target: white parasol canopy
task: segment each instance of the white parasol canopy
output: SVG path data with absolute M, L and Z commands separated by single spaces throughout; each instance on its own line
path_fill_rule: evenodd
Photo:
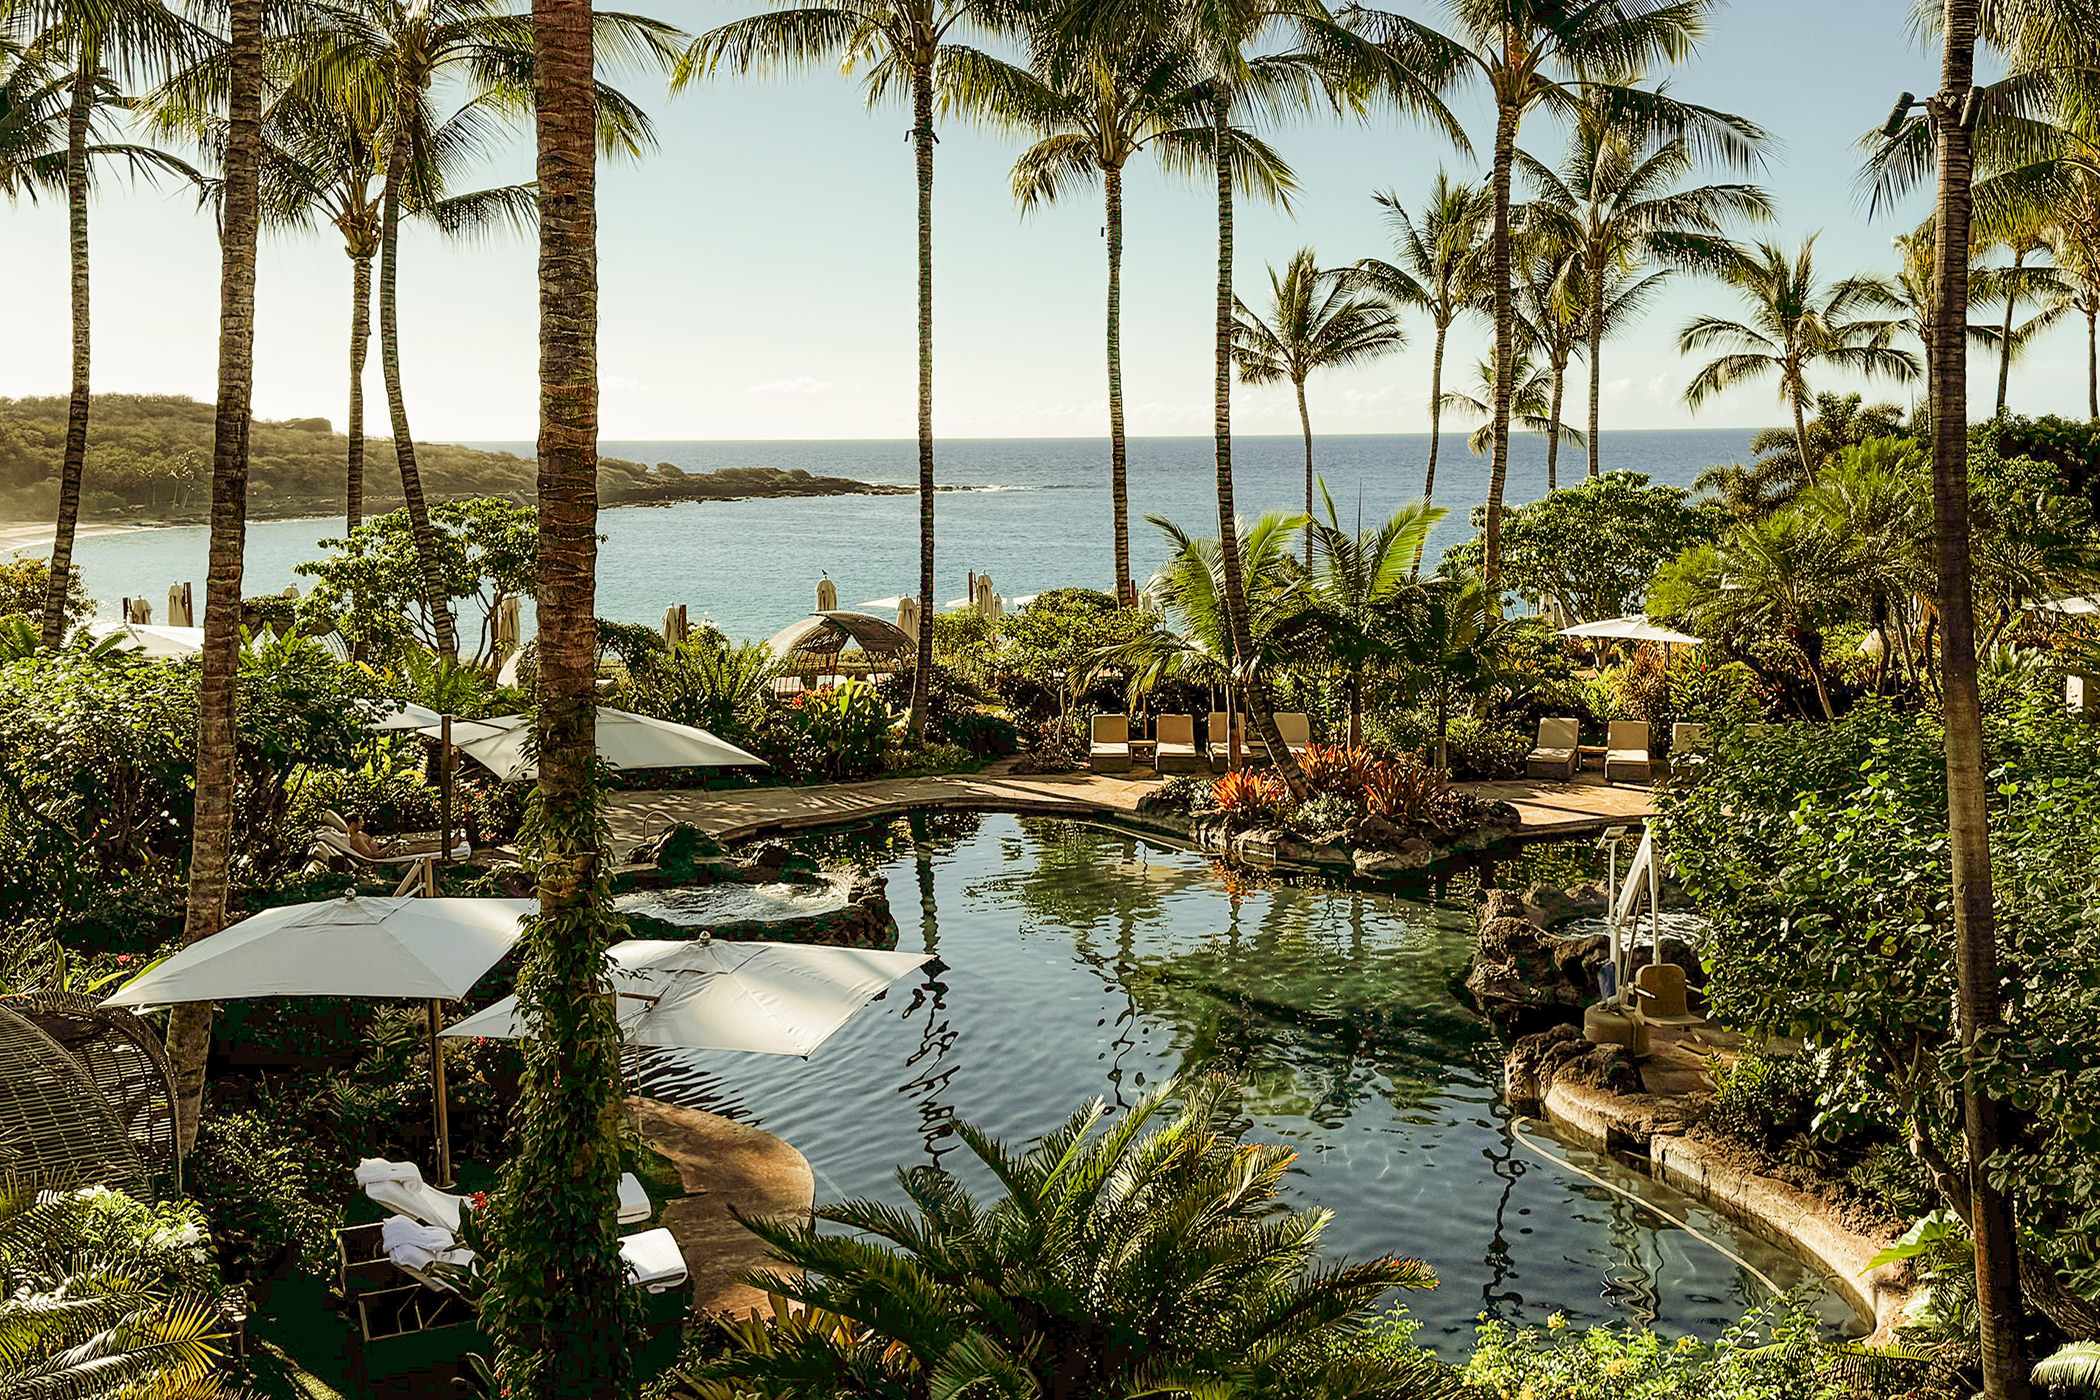
M 174 659 L 199 654 L 203 645 L 202 627 L 175 627 L 122 622 L 92 622 L 86 625 L 90 635 L 99 641 L 112 636 L 121 637 L 119 649 L 148 659 Z
M 1643 614 L 1635 614 L 1561 629 L 1558 635 L 1581 638 L 1648 641 L 1671 644 L 1698 645 L 1700 638 L 1654 623 Z
M 350 996 L 395 999 L 459 999 L 518 940 L 521 918 L 539 907 L 532 900 L 354 896 L 264 910 L 169 957 L 110 996 L 104 1004 L 129 1007 L 274 996 Z
M 867 601 L 857 605 L 857 609 L 863 611 L 879 610 L 886 611 L 893 611 L 902 605 L 906 600 L 903 595 L 897 595 Z
M 766 766 L 763 760 L 698 728 L 602 707 L 596 711 L 596 743 L 598 756 L 613 768 Z M 525 750 L 531 727 L 526 716 L 514 715 L 482 720 L 454 720 L 451 736 L 454 746 L 493 771 L 501 781 L 510 782 L 537 777 L 537 766 Z M 431 738 L 441 737 L 434 728 L 418 731 Z
M 2072 615 L 2089 615 L 2100 611 L 2100 599 L 2093 596 L 2074 596 L 2045 601 L 2031 606 L 2037 608 Z
M 629 1045 L 809 1056 L 873 997 L 929 960 L 928 954 L 750 941 L 721 942 L 704 936 L 692 941 L 627 941 L 611 947 L 612 981 L 623 1038 Z M 448 1028 L 447 1036 L 519 1039 L 529 1035 L 512 996 Z
M 369 730 L 379 732 L 416 731 L 440 725 L 443 717 L 436 711 L 412 702 L 403 702 L 393 708 L 378 711 L 374 719 L 364 727 Z

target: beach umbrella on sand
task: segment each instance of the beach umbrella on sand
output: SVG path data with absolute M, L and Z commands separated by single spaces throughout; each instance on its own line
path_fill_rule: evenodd
M 766 766 L 765 761 L 698 728 L 602 707 L 596 711 L 596 744 L 599 758 L 614 768 Z M 505 783 L 537 777 L 537 766 L 525 750 L 531 727 L 527 716 L 514 715 L 485 720 L 456 720 L 451 723 L 450 742 L 462 752 L 489 768 Z M 420 731 L 430 737 L 443 737 L 430 729 Z
M 438 1183 L 451 1179 L 442 1056 L 437 1052 L 442 1000 L 459 1000 L 519 939 L 521 919 L 539 907 L 533 900 L 351 896 L 264 910 L 161 961 L 105 1000 L 104 1004 L 128 1008 L 249 998 L 326 996 L 414 1000 L 429 1002 Z
M 637 1047 L 719 1050 L 808 1057 L 871 999 L 930 959 L 928 954 L 755 941 L 718 941 L 704 935 L 695 940 L 622 942 L 610 948 L 610 985 L 624 1042 Z M 447 1036 L 521 1039 L 530 1035 L 511 996 L 447 1029 Z

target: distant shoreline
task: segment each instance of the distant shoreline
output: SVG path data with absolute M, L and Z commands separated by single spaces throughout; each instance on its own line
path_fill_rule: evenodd
M 19 522 L 0 522 L 0 551 L 22 552 L 32 549 L 48 550 L 55 539 L 55 526 L 49 521 L 23 521 Z M 145 529 L 160 528 L 159 524 L 139 524 L 108 522 L 82 522 L 76 528 L 76 539 L 122 534 Z

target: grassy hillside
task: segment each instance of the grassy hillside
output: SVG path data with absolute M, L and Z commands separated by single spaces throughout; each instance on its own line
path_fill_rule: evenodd
M 87 519 L 186 523 L 203 522 L 208 512 L 213 406 L 180 396 L 107 394 L 92 402 L 82 510 Z M 342 511 L 348 439 L 323 418 L 254 421 L 251 432 L 250 511 L 257 518 L 324 516 Z M 0 519 L 43 521 L 54 514 L 68 403 L 61 397 L 0 399 Z M 651 466 L 601 458 L 601 500 L 609 504 L 765 495 L 831 495 L 877 490 L 849 480 L 765 469 L 735 469 L 691 475 L 668 463 Z M 535 487 L 535 463 L 519 456 L 438 443 L 417 443 L 417 460 L 426 492 L 433 499 L 506 494 L 528 500 Z M 399 482 L 391 440 L 366 439 L 366 513 L 379 514 L 400 505 Z

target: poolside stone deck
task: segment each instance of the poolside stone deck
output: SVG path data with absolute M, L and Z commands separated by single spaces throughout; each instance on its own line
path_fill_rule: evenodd
M 673 1232 L 691 1272 L 695 1312 L 745 1314 L 768 1307 L 766 1294 L 740 1281 L 742 1273 L 765 1263 L 766 1247 L 731 1215 L 732 1208 L 747 1216 L 807 1216 L 814 1204 L 814 1176 L 805 1158 L 789 1144 L 761 1130 L 712 1113 L 677 1107 L 641 1096 L 625 1101 L 645 1143 L 677 1165 L 687 1195 L 666 1204 L 659 1224 Z
M 815 786 L 686 791 L 615 792 L 609 796 L 608 813 L 616 851 L 623 853 L 673 823 L 687 823 L 725 842 L 886 817 L 921 808 L 1001 810 L 1069 817 L 1129 815 L 1159 780 L 1151 773 L 1018 775 L 1003 761 L 978 774 L 896 778 Z M 1605 826 L 1642 821 L 1652 812 L 1652 791 L 1643 785 L 1606 786 L 1597 775 L 1586 774 L 1572 782 L 1520 780 L 1460 785 L 1481 797 L 1511 803 L 1522 817 L 1521 837 L 1576 837 L 1601 831 Z

